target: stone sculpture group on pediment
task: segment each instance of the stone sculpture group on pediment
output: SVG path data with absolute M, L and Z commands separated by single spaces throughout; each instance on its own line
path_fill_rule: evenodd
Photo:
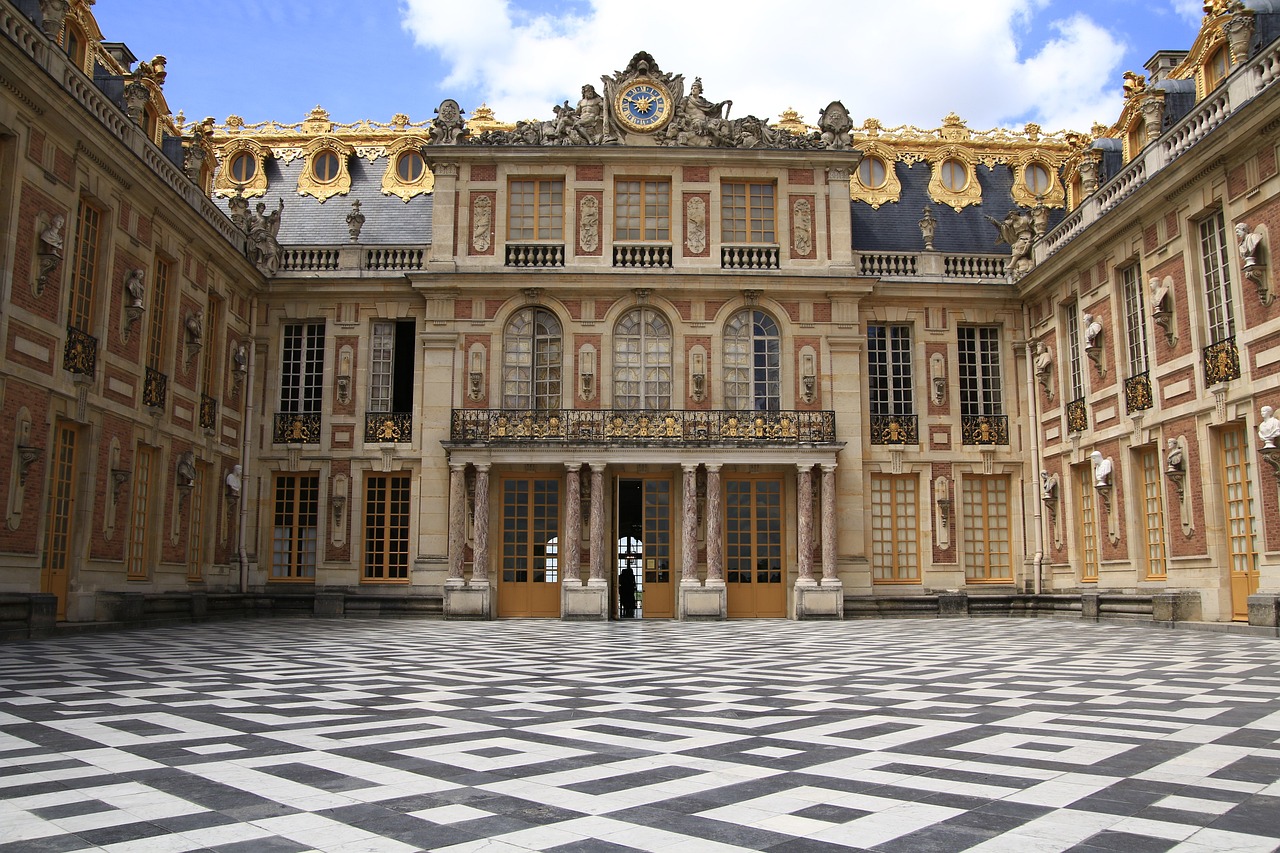
M 704 96 L 701 78 L 695 78 L 686 95 L 683 75 L 662 72 L 650 54 L 641 51 L 632 58 L 626 69 L 602 78 L 604 96 L 590 83 L 583 85 L 576 106 L 566 100 L 552 108 L 554 118 L 547 120 L 520 120 L 511 130 L 489 129 L 473 136 L 466 127 L 458 103 L 450 99 L 441 103 L 429 131 L 432 144 L 460 144 L 506 146 L 580 146 L 624 144 L 629 131 L 618 119 L 614 105 L 621 88 L 634 81 L 652 81 L 670 96 L 670 118 L 648 133 L 657 145 L 670 147 L 770 149 L 849 150 L 852 125 L 847 109 L 837 100 L 821 110 L 817 131 L 802 135 L 771 126 L 767 120 L 751 115 L 731 119 L 732 100 L 712 101 Z

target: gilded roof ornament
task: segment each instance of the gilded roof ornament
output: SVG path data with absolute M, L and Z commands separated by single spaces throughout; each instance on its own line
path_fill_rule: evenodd
M 473 111 L 472 116 L 467 122 L 467 127 L 471 134 L 477 136 L 486 131 L 512 131 L 516 124 L 499 121 L 496 117 L 492 109 L 483 103 Z
M 779 129 L 797 135 L 806 135 L 817 129 L 805 124 L 802 116 L 794 109 L 789 107 L 780 113 L 778 121 L 775 126 Z

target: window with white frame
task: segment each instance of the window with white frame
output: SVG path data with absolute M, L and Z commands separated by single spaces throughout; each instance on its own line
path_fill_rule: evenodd
M 1068 348 L 1068 376 L 1069 390 L 1068 401 L 1081 400 L 1085 395 L 1082 363 L 1080 318 L 1078 304 L 1073 300 L 1064 307 L 1064 315 Z
M 1234 307 L 1228 270 L 1229 265 L 1224 216 L 1220 210 L 1199 223 L 1203 287 L 1206 295 L 1210 336 L 1210 344 L 1234 338 L 1235 333 Z
M 733 315 L 726 326 L 724 338 L 724 385 L 725 407 L 732 410 L 776 411 L 780 409 L 780 336 L 777 324 L 769 315 L 759 310 L 743 309 Z
M 515 313 L 509 321 L 504 336 L 503 387 L 503 408 L 551 411 L 561 408 L 562 336 L 560 321 L 546 309 L 526 308 Z
M 280 379 L 280 412 L 291 414 L 317 414 L 321 412 L 325 324 L 321 322 L 289 323 L 283 327 L 281 374 Z
M 415 325 L 413 320 L 386 321 L 380 320 L 373 323 L 370 341 L 370 356 L 369 411 L 377 413 L 407 413 L 412 410 L 414 377 L 414 351 Z
M 640 410 L 653 410 L 669 408 L 671 404 L 672 362 L 672 338 L 670 325 L 660 313 L 651 308 L 636 308 L 623 315 L 615 326 L 614 339 L 614 407 L 619 409 Z
M 893 325 L 869 324 L 868 329 L 868 370 L 870 414 L 874 416 L 909 415 L 914 414 L 911 337 L 911 327 L 907 325 Z
M 1128 354 L 1129 376 L 1132 377 L 1147 373 L 1149 365 L 1149 347 L 1145 322 L 1145 297 L 1138 264 L 1133 264 L 1122 269 L 1121 273 L 1126 322 L 1126 333 Z
M 994 326 L 969 326 L 958 328 L 960 388 L 960 404 L 962 417 L 1001 415 L 1003 411 L 999 342 L 999 328 Z

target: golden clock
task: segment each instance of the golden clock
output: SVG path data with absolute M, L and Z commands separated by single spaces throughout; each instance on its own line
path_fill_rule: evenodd
M 629 82 L 618 92 L 614 104 L 616 117 L 623 127 L 634 132 L 647 133 L 660 129 L 670 120 L 673 110 L 672 97 L 664 85 L 654 80 L 641 78 Z

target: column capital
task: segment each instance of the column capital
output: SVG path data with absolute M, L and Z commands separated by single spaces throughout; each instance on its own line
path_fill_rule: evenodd
M 603 473 L 607 466 L 607 462 L 591 462 L 589 463 L 590 468 L 593 473 Z
M 834 473 L 837 467 L 837 463 L 821 463 L 821 467 L 824 473 Z
M 710 473 L 718 473 L 722 467 L 722 463 L 717 463 L 708 462 L 704 463 L 707 471 Z
M 488 473 L 491 467 L 490 463 L 484 462 L 486 463 L 474 463 L 474 467 L 478 473 Z
M 583 463 L 579 462 L 573 462 L 567 461 L 563 463 L 566 469 L 571 472 L 577 472 L 581 470 Z
M 682 462 L 681 467 L 684 472 L 688 472 L 692 471 L 696 473 L 698 468 L 701 463 L 693 462 L 695 463 Z
M 468 463 L 464 462 L 460 462 L 450 461 L 448 464 L 451 472 L 465 472 Z
M 812 462 L 800 461 L 796 463 L 797 471 L 803 474 L 812 472 L 813 464 Z

